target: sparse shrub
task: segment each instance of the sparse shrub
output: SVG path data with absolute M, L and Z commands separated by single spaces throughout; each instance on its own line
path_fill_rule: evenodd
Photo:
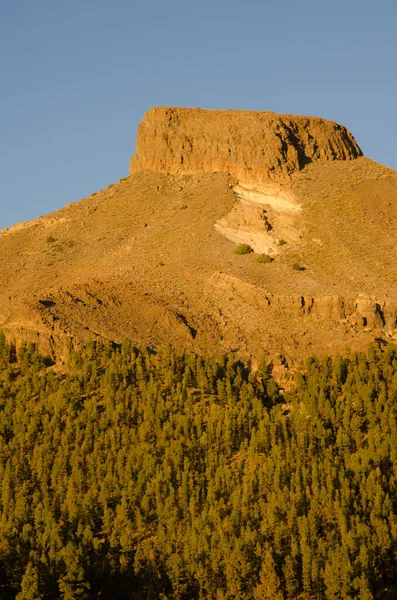
M 286 240 L 282 239 L 278 240 L 278 245 L 281 246 L 285 245 L 287 244 Z
M 59 241 L 55 237 L 51 236 L 50 236 L 46 239 L 47 243 L 51 245 L 47 252 L 50 252 L 51 254 L 63 252 L 66 248 L 73 248 L 75 245 L 75 241 L 71 239 Z
M 256 256 L 256 261 L 261 264 L 265 264 L 273 262 L 275 260 L 270 255 L 266 254 L 260 254 Z
M 301 265 L 298 263 L 294 263 L 292 267 L 294 269 L 292 270 L 301 271 L 305 271 L 305 267 Z
M 250 254 L 254 252 L 254 251 L 250 245 L 248 244 L 240 244 L 234 249 L 234 253 L 240 255 Z

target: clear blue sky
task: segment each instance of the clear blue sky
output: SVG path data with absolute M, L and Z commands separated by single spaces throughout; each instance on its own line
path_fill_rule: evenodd
M 345 124 L 353 133 L 367 156 L 397 169 L 397 4 L 394 0 L 315 0 L 201 0 L 194 3 L 188 0 L 67 0 L 2 0 L 0 7 L 0 171 L 1 177 L 0 228 L 47 213 L 104 187 L 127 174 L 129 159 L 134 152 L 136 128 L 144 112 L 150 107 L 159 105 L 266 110 L 322 116 Z

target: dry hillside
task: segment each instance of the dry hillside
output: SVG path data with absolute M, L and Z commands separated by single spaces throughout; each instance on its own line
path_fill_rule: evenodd
M 143 119 L 129 176 L 91 196 L 36 220 L 0 233 L 0 327 L 10 338 L 34 341 L 58 358 L 64 357 L 70 344 L 98 336 L 118 343 L 128 336 L 136 343 L 148 345 L 169 342 L 191 349 L 234 350 L 246 358 L 267 353 L 281 367 L 313 353 L 333 353 L 350 347 L 363 347 L 373 338 L 393 339 L 396 335 L 397 301 L 397 258 L 394 240 L 397 232 L 397 173 L 364 157 L 351 134 L 344 127 L 322 119 L 235 111 L 206 111 L 186 109 L 152 109 Z M 240 256 L 233 252 L 239 243 L 249 244 L 256 252 Z

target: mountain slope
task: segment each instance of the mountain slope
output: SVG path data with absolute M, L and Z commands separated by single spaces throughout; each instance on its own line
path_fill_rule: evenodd
M 265 351 L 282 366 L 312 353 L 337 352 L 349 345 L 359 349 L 375 338 L 395 336 L 397 309 L 397 281 L 395 239 L 397 223 L 397 173 L 364 157 L 346 129 L 330 128 L 341 132 L 341 147 L 348 148 L 337 160 L 335 154 L 319 151 L 307 165 L 284 162 L 293 151 L 274 153 L 273 162 L 281 168 L 269 172 L 268 165 L 250 181 L 226 172 L 185 173 L 179 166 L 175 174 L 165 162 L 163 172 L 149 156 L 145 171 L 137 171 L 138 158 L 131 175 L 104 190 L 42 218 L 0 233 L 0 327 L 11 339 L 37 341 L 42 349 L 61 359 L 72 344 L 99 336 L 117 343 L 130 336 L 132 342 L 151 346 L 168 341 L 189 349 L 236 350 L 244 357 L 258 357 Z M 249 243 L 256 252 L 245 256 L 233 253 L 237 243 Z M 301 139 L 313 137 L 306 117 L 307 126 L 300 138 L 289 142 L 296 148 L 305 147 Z M 267 253 L 273 262 L 258 263 L 258 254 Z M 162 147 L 152 148 L 153 156 L 160 156 Z M 319 119 L 324 125 L 324 137 L 330 123 Z M 194 130 L 189 138 L 194 148 Z M 193 159 L 200 165 L 199 153 Z M 225 115 L 221 119 L 231 128 Z

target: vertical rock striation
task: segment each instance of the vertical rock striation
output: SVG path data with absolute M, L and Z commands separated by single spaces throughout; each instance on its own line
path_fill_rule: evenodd
M 150 109 L 144 116 L 138 130 L 136 152 L 130 163 L 130 173 L 146 170 L 176 174 L 197 174 L 205 172 L 226 172 L 246 183 L 259 184 L 271 181 L 284 182 L 310 162 L 317 161 L 350 160 L 363 155 L 354 138 L 344 126 L 321 118 L 278 114 L 271 112 L 266 112 L 159 107 Z

